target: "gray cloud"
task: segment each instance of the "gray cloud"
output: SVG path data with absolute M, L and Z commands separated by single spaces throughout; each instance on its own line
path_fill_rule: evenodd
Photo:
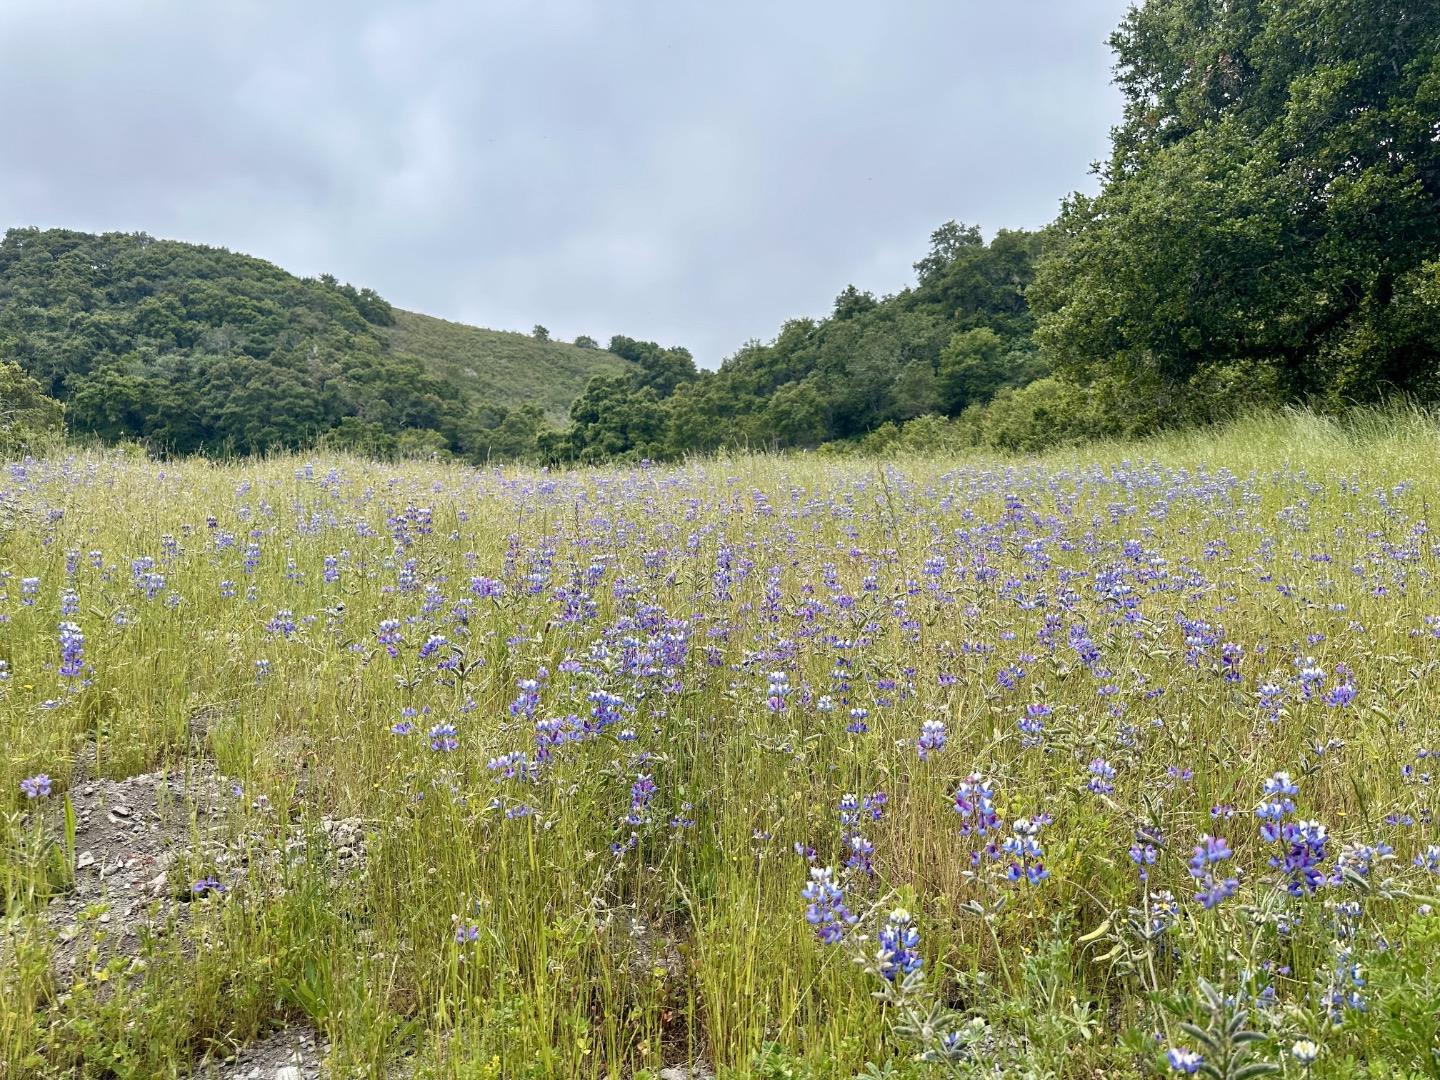
M 0 7 L 0 223 L 134 230 L 244 250 L 299 273 L 333 272 L 413 310 L 518 331 L 542 321 L 559 336 L 624 334 L 686 345 L 711 366 L 749 337 L 769 338 L 787 316 L 823 313 L 847 282 L 884 293 L 906 285 L 931 229 L 950 217 L 994 228 L 1043 224 L 1066 192 L 1093 187 L 1088 173 L 1120 111 L 1103 39 L 1124 14 L 1126 0 L 901 0 L 895 3 L 654 0 L 433 0 L 429 3 L 10 0 Z

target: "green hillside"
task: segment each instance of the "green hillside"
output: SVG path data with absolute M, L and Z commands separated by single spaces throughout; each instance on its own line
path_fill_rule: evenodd
M 525 334 L 486 329 L 393 308 L 394 325 L 382 330 L 391 350 L 395 355 L 419 358 L 432 374 L 450 381 L 481 401 L 518 401 L 540 407 L 550 421 L 563 422 L 574 399 L 580 395 L 593 375 L 619 373 L 631 366 L 613 353 L 552 341 L 541 341 Z
M 559 420 L 593 374 L 621 371 L 627 362 L 610 353 L 463 326 L 395 310 L 374 291 L 342 284 L 330 276 L 302 279 L 259 259 L 217 248 L 129 234 L 29 229 L 10 229 L 0 243 L 0 363 L 12 360 L 37 380 L 43 392 L 64 402 L 71 430 L 107 441 L 136 438 L 163 452 L 225 454 L 324 444 L 375 454 L 445 452 L 476 461 L 529 454 L 546 419 Z

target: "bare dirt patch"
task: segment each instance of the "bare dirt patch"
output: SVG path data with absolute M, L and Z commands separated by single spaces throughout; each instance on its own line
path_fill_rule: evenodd
M 95 921 L 105 928 L 106 955 L 137 953 L 142 931 L 158 926 L 212 889 L 206 879 L 224 888 L 224 877 L 234 870 L 235 855 L 229 842 L 230 816 L 238 799 L 231 783 L 208 767 L 200 765 L 184 773 L 145 773 L 120 780 L 102 779 L 81 780 L 68 792 L 76 815 L 74 891 L 51 900 L 46 919 L 56 933 L 55 963 L 58 976 L 68 977 L 83 956 L 80 914 L 95 905 L 105 905 Z
M 215 1080 L 314 1080 L 325 1075 L 324 1062 L 328 1054 L 328 1047 L 324 1040 L 313 1028 L 303 1025 L 294 1025 L 272 1032 L 242 1048 L 230 1060 L 202 1062 L 196 1069 L 195 1076 Z
M 202 760 L 183 770 L 150 772 L 122 779 L 78 779 L 67 793 L 75 814 L 75 888 L 51 900 L 44 917 L 52 935 L 51 969 L 62 986 L 119 957 L 140 958 L 146 937 L 182 931 L 195 909 L 227 891 L 260 883 L 283 862 L 319 860 L 327 873 L 346 874 L 364 865 L 366 829 L 360 818 L 324 818 L 308 827 L 286 821 L 262 800 L 251 801 L 236 783 Z M 230 1080 L 307 1080 L 331 1074 L 324 1067 L 330 1047 L 312 1027 L 301 1022 L 278 1029 L 218 1060 L 213 1053 L 195 1065 L 195 1075 Z M 56 839 L 64 835 L 64 815 L 58 809 L 45 825 Z M 132 978 L 142 977 L 139 963 L 128 969 Z

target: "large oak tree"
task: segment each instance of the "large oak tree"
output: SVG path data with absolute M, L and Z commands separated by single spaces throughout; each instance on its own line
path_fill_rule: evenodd
M 1440 367 L 1440 6 L 1433 0 L 1151 0 L 1132 10 L 1112 38 L 1125 109 L 1097 197 L 1073 196 L 1065 205 L 1029 300 L 1041 314 L 1038 336 L 1060 374 L 1083 381 L 1105 379 L 1161 391 L 1194 384 L 1224 368 L 1271 384 L 1287 398 L 1328 396 L 1337 401 L 1369 400 L 1393 389 L 1434 392 Z

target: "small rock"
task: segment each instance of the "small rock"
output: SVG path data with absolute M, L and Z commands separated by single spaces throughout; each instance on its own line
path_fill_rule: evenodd
M 133 813 L 133 808 L 125 804 L 118 804 L 111 808 L 110 813 L 112 817 L 125 818 L 131 817 Z
M 85 869 L 95 864 L 96 859 L 92 851 L 84 850 L 78 856 L 76 862 L 76 869 L 79 870 Z
M 274 1080 L 303 1080 L 303 1075 L 299 1067 L 292 1065 L 279 1068 L 274 1075 Z

